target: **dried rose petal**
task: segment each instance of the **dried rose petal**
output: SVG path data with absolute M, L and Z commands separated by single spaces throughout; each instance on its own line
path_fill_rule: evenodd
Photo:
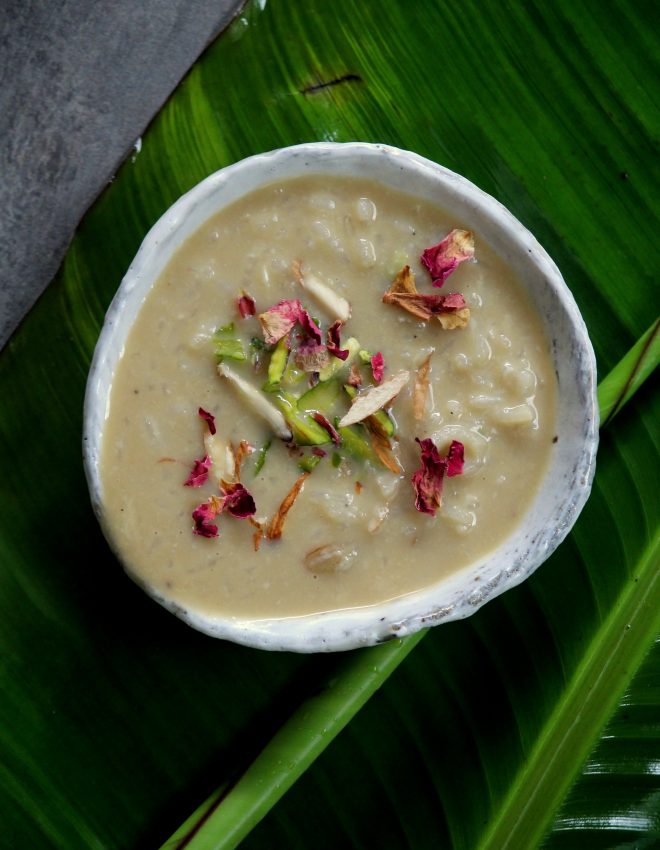
M 330 355 L 326 346 L 318 343 L 311 339 L 302 342 L 297 348 L 294 355 L 294 360 L 297 366 L 304 371 L 313 373 L 321 371 L 330 361 Z
M 382 299 L 384 303 L 396 304 L 422 320 L 427 321 L 434 316 L 440 317 L 444 314 L 454 314 L 461 310 L 466 310 L 469 319 L 469 310 L 466 306 L 463 296 L 458 293 L 449 293 L 445 295 L 414 293 L 396 293 L 386 292 Z
M 317 411 L 313 411 L 311 414 L 312 418 L 328 432 L 334 444 L 338 446 L 342 443 L 341 437 L 330 421 L 321 413 Z
M 349 354 L 349 349 L 340 349 L 340 330 L 343 324 L 341 321 L 337 320 L 327 329 L 327 350 L 335 357 L 345 362 Z
M 184 483 L 184 486 L 197 487 L 202 486 L 206 481 L 208 477 L 208 472 L 212 464 L 212 462 L 208 454 L 202 459 L 197 459 L 195 460 L 189 476 Z
M 445 295 L 429 294 L 422 294 L 417 291 L 413 274 L 409 266 L 404 266 L 383 296 L 381 301 L 401 307 L 422 321 L 428 321 L 435 315 L 446 330 L 456 327 L 464 327 L 469 319 L 470 312 L 461 293 L 449 293 Z
M 434 516 L 441 505 L 441 499 L 444 475 L 447 467 L 447 460 L 441 457 L 436 446 L 431 438 L 420 440 L 416 438 L 421 448 L 421 467 L 412 475 L 412 484 L 416 494 L 415 506 L 418 511 Z
M 460 229 L 453 229 L 440 243 L 424 250 L 420 258 L 423 265 L 429 270 L 432 280 L 432 285 L 436 287 L 442 286 L 448 276 L 464 261 L 474 257 L 474 236 L 472 232 Z
M 193 533 L 200 536 L 208 538 L 213 538 L 218 536 L 218 526 L 212 523 L 212 521 L 222 509 L 222 500 L 213 495 L 208 501 L 201 504 L 192 512 L 192 517 L 194 522 Z
M 378 352 L 372 356 L 370 361 L 374 380 L 377 384 L 380 384 L 383 378 L 384 372 L 384 359 L 382 353 Z
M 216 433 L 215 419 L 214 415 L 205 410 L 200 406 L 198 410 L 198 415 L 207 422 L 209 430 L 212 436 Z
M 436 510 L 440 508 L 444 475 L 453 476 L 463 473 L 464 457 L 464 444 L 454 439 L 451 443 L 446 457 L 441 457 L 436 446 L 431 438 L 420 440 L 416 437 L 421 449 L 421 460 L 422 466 L 412 475 L 412 482 L 416 495 L 415 505 L 418 511 L 435 516 Z
M 357 363 L 353 363 L 350 368 L 348 377 L 347 381 L 348 385 L 358 388 L 362 385 L 362 378 L 359 367 Z
M 266 344 L 275 344 L 290 331 L 299 320 L 303 309 L 301 303 L 298 299 L 282 300 L 263 313 L 259 314 L 258 318 L 261 324 Z
M 222 487 L 224 494 L 223 505 L 222 510 L 227 512 L 237 518 L 245 518 L 253 516 L 256 512 L 256 508 L 254 500 L 250 492 L 239 482 L 229 483 L 223 482 Z
M 296 480 L 294 484 L 281 503 L 266 532 L 266 538 L 272 540 L 281 538 L 281 536 L 286 516 L 293 505 L 301 490 L 306 479 L 311 474 L 308 472 L 303 472 Z
M 237 304 L 240 315 L 243 318 L 254 316 L 256 312 L 256 303 L 253 297 L 243 291 L 241 295 L 237 300 Z
M 321 330 L 311 317 L 307 310 L 301 307 L 299 313 L 298 320 L 306 335 L 316 343 L 320 345 L 322 344 L 322 334 Z
M 464 446 L 462 442 L 453 440 L 450 445 L 447 455 L 447 475 L 451 477 L 462 474 L 464 462 Z

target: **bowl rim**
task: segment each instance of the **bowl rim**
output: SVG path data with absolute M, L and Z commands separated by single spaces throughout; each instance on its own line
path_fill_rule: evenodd
M 592 486 L 599 435 L 595 356 L 587 330 L 573 296 L 552 259 L 522 223 L 496 199 L 459 174 L 416 153 L 389 145 L 361 142 L 307 142 L 250 156 L 208 175 L 173 203 L 150 228 L 111 302 L 96 345 L 88 377 L 83 408 L 83 463 L 92 506 L 108 543 L 128 573 L 151 597 L 192 627 L 207 634 L 255 648 L 307 652 L 346 650 L 399 638 L 435 624 L 465 618 L 478 610 L 483 604 L 526 579 L 548 558 L 570 531 L 586 502 Z M 539 274 L 542 284 L 561 310 L 563 335 L 572 342 L 570 353 L 583 406 L 568 448 L 567 492 L 553 516 L 555 521 L 527 536 L 528 549 L 522 552 L 500 545 L 487 556 L 427 588 L 391 600 L 364 607 L 274 619 L 246 620 L 235 617 L 212 617 L 199 614 L 166 597 L 139 579 L 122 559 L 105 518 L 100 473 L 100 455 L 114 369 L 135 316 L 157 278 L 178 246 L 208 217 L 249 192 L 281 179 L 282 172 L 293 169 L 296 174 L 343 173 L 356 161 L 390 169 L 385 184 L 391 186 L 396 171 L 431 183 L 435 191 L 446 193 L 437 205 L 446 209 L 451 198 L 468 211 L 500 235 L 520 260 L 524 257 Z M 531 507 L 508 541 L 515 539 L 542 499 L 547 480 L 547 472 Z M 553 337 L 553 353 L 557 369 L 562 353 Z M 512 563 L 502 563 L 502 551 Z M 205 213 L 208 204 L 216 207 Z

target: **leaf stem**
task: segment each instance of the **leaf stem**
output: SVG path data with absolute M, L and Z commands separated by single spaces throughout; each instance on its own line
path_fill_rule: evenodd
M 338 734 L 398 666 L 427 632 L 421 631 L 406 638 L 393 640 L 379 646 L 349 653 L 340 674 L 330 681 L 322 692 L 305 700 L 249 766 L 234 785 L 213 794 L 160 849 L 167 850 L 230 850 L 238 845 Z

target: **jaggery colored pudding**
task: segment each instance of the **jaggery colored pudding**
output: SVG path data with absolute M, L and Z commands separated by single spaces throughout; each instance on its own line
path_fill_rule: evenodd
M 465 233 L 470 227 L 434 205 L 366 180 L 310 176 L 273 184 L 248 195 L 212 217 L 179 249 L 148 295 L 132 329 L 114 377 L 102 449 L 101 474 L 106 526 L 128 573 L 159 596 L 200 615 L 274 619 L 371 605 L 423 589 L 485 557 L 521 522 L 547 468 L 555 429 L 555 383 L 549 341 L 523 287 L 503 260 L 475 232 L 473 257 L 462 258 L 439 288 L 420 256 L 453 232 Z M 402 305 L 409 282 L 423 295 L 462 297 L 466 309 L 447 308 L 448 321 L 421 316 Z M 365 395 L 379 408 L 347 425 L 341 424 Z M 399 291 L 404 297 L 383 302 L 384 293 Z

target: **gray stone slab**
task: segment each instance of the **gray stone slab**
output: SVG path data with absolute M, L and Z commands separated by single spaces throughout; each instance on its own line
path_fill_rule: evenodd
M 109 180 L 155 114 L 203 50 L 242 5 L 240 0 L 15 0 L 0 0 L 0 348 L 4 345 L 19 322 L 56 273 L 76 227 L 88 207 Z

